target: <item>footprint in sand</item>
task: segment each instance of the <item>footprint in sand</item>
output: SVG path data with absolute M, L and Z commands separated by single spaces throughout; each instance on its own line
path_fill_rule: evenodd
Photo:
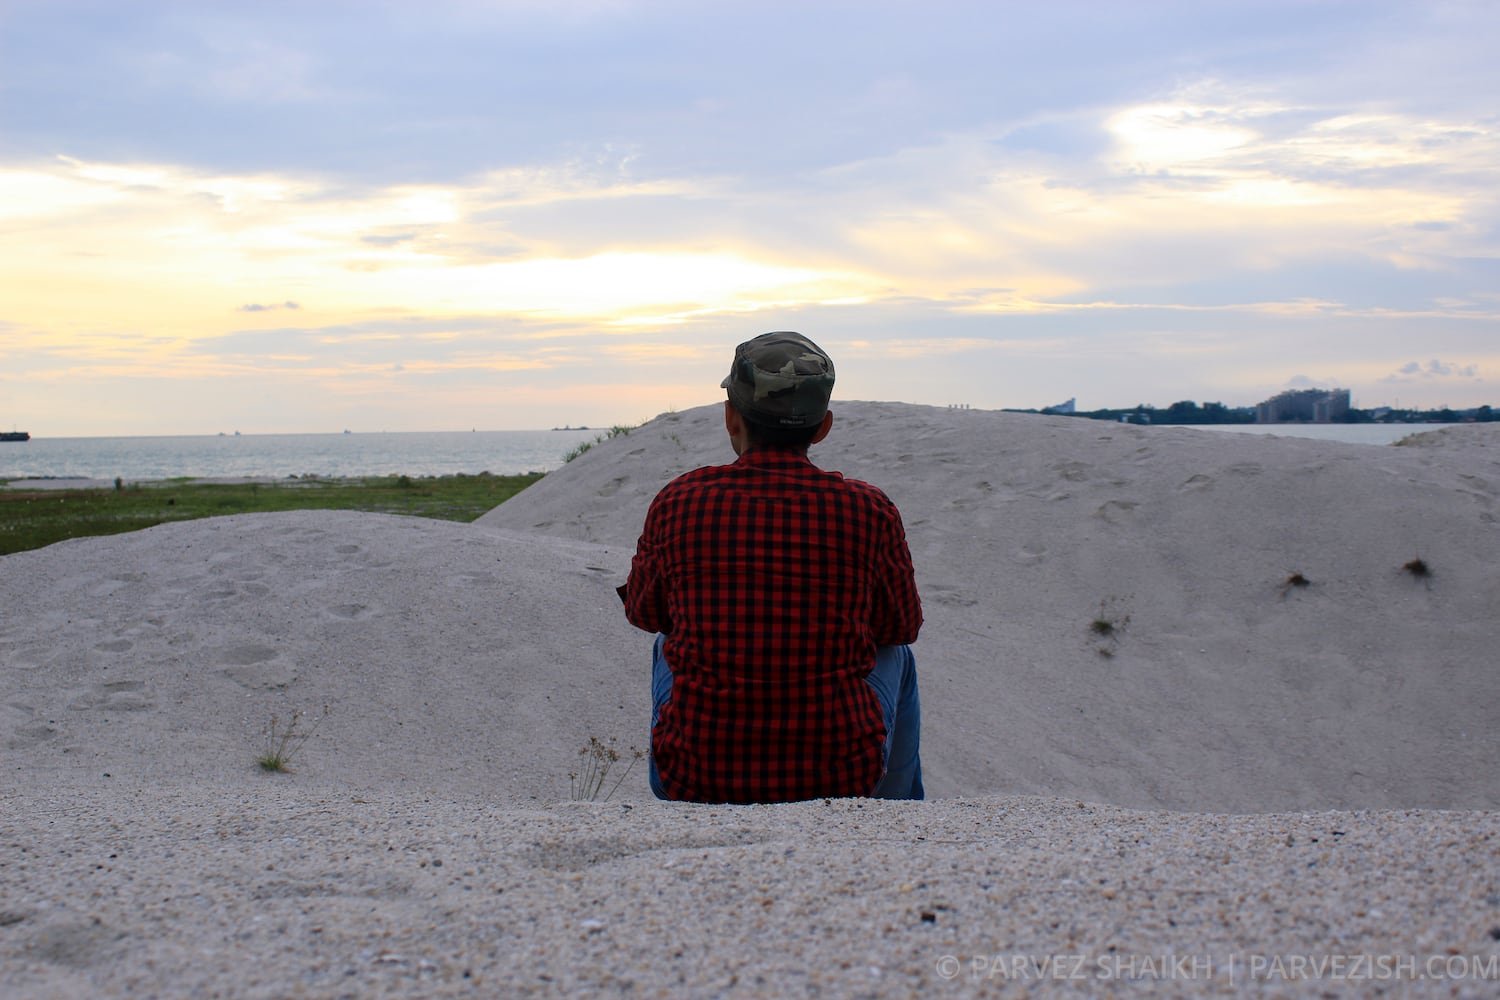
M 147 710 L 155 704 L 147 695 L 145 682 L 132 680 L 122 680 L 91 685 L 75 696 L 67 705 L 70 710 L 111 712 Z
M 1054 469 L 1062 479 L 1072 482 L 1081 482 L 1087 480 L 1092 467 L 1086 463 L 1074 461 L 1070 461 L 1057 464 Z
M 28 951 L 45 962 L 72 968 L 102 966 L 116 961 L 128 943 L 126 933 L 114 929 L 97 918 L 87 921 L 73 921 L 44 927 L 34 935 L 28 947 Z
M 368 569 L 380 569 L 392 565 L 392 561 L 375 553 L 366 554 L 362 545 L 351 543 L 334 546 L 333 552 L 342 556 L 361 556 L 360 562 Z
M 86 592 L 90 597 L 99 598 L 107 597 L 133 584 L 146 580 L 146 573 L 124 573 L 110 576 L 88 588 Z
M 994 494 L 995 487 L 987 481 L 980 481 L 972 485 L 972 492 L 968 495 L 957 498 L 949 503 L 949 509 L 956 510 L 965 510 L 970 509 L 983 503 Z
M 979 602 L 966 594 L 956 587 L 938 584 L 940 585 L 930 585 L 924 588 L 924 596 L 928 597 L 936 603 L 957 607 L 973 607 Z
M 218 672 L 223 676 L 243 687 L 253 690 L 275 690 L 287 687 L 298 678 L 294 666 L 280 659 L 281 653 L 272 647 L 250 643 L 225 648 L 218 653 L 217 660 L 224 665 Z
M 465 572 L 448 576 L 445 580 L 447 586 L 466 589 L 491 586 L 496 584 L 497 579 L 495 574 L 487 572 Z
M 1118 500 L 1110 500 L 1101 505 L 1095 512 L 1095 516 L 1112 525 L 1119 525 L 1130 521 L 1136 508 L 1140 506 L 1137 502 Z
M 13 652 L 0 652 L 0 662 L 23 671 L 31 671 L 40 669 L 52 663 L 57 656 L 53 649 L 41 647 L 35 647 L 27 648 L 23 647 Z
M 57 728 L 48 720 L 38 718 L 33 707 L 22 702 L 11 702 L 0 707 L 0 744 L 9 749 L 21 750 L 46 742 L 57 736 Z

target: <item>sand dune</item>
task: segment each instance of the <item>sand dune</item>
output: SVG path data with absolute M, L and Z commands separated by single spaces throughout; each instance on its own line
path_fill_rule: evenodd
M 1200 964 L 1170 992 L 1230 992 L 1251 982 L 1310 996 L 1330 987 L 1327 975 L 1276 979 L 1268 958 L 1289 953 L 1459 957 L 1483 974 L 1500 937 L 1500 673 L 1494 667 L 1500 592 L 1500 435 L 1493 426 L 1457 427 L 1385 448 L 879 403 L 835 403 L 836 430 L 813 459 L 882 486 L 903 509 L 929 619 L 918 645 L 929 803 L 820 802 L 776 807 L 693 807 L 652 802 L 637 767 L 608 804 L 569 803 L 569 774 L 589 737 L 645 745 L 647 638 L 623 622 L 616 599 L 649 498 L 677 472 L 731 458 L 715 405 L 668 415 L 596 447 L 471 526 L 364 514 L 310 512 L 214 518 L 0 558 L 0 836 L 0 994 L 11 995 L 430 995 L 622 989 L 671 995 L 863 994 L 1063 988 L 1094 996 L 1162 975 L 1100 977 L 1110 956 L 1191 956 Z M 300 710 L 307 725 L 330 709 L 284 776 L 255 769 L 267 720 Z M 1089 975 L 1042 983 L 993 969 L 1050 955 L 1082 956 Z M 1499 972 L 1463 977 L 1401 981 L 1401 992 L 1491 996 Z
M 1493 667 L 1500 580 L 1500 437 L 1493 425 L 1440 432 L 1435 447 L 1375 447 L 893 404 L 845 403 L 836 408 L 835 433 L 812 454 L 821 464 L 882 485 L 903 510 L 928 617 L 918 650 L 929 728 L 924 732 L 935 794 L 1022 793 L 1077 795 L 1128 806 L 1220 810 L 1399 807 L 1492 808 L 1500 803 L 1500 676 Z M 594 449 L 478 523 L 595 542 L 629 555 L 650 499 L 665 481 L 690 467 L 733 459 L 717 427 L 718 407 L 665 417 Z M 1122 625 L 1108 640 L 1090 630 L 1100 611 Z M 1432 568 L 1424 580 L 1401 569 L 1416 557 Z

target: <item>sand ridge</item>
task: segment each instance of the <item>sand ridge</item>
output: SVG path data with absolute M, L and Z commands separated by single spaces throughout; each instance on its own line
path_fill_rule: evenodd
M 924 732 L 935 794 L 1011 793 L 1074 794 L 1130 806 L 1234 810 L 1432 806 L 1494 808 L 1500 798 L 1486 762 L 1496 760 L 1500 720 L 1490 648 L 1500 592 L 1500 467 L 1493 424 L 1438 432 L 1449 447 L 1377 447 L 977 411 L 849 402 L 836 404 L 834 433 L 811 453 L 816 463 L 880 485 L 903 510 L 928 620 L 917 646 L 926 710 L 938 720 Z M 700 465 L 733 460 L 719 427 L 721 407 L 711 406 L 660 418 L 627 436 L 609 440 L 477 522 L 605 544 L 628 557 L 651 497 L 670 477 Z M 1418 557 L 1433 575 L 1419 579 L 1401 568 Z M 1101 617 L 1120 626 L 1106 639 L 1091 629 Z

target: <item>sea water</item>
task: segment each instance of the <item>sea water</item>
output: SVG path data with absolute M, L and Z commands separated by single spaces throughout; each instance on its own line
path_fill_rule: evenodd
M 567 453 L 602 436 L 601 429 L 563 429 L 547 431 L 506 431 L 60 438 L 35 437 L 29 442 L 0 442 L 0 480 L 28 478 L 79 478 L 134 481 L 176 478 L 283 478 L 293 476 L 343 477 L 405 474 L 413 476 L 490 473 L 500 475 L 550 471 L 562 465 Z M 1248 425 L 1183 425 L 1193 430 L 1306 437 L 1370 445 L 1387 445 L 1415 433 L 1439 429 L 1441 424 L 1252 424 Z
M 1336 423 L 1302 423 L 1298 424 L 1181 425 L 1189 429 L 1303 438 L 1367 445 L 1389 445 L 1415 434 L 1439 430 L 1453 424 L 1425 423 L 1380 423 L 1358 424 Z
M 67 438 L 34 437 L 28 442 L 0 442 L 0 481 L 24 478 L 78 478 L 137 481 L 182 477 L 221 478 L 349 477 L 404 474 L 414 476 L 488 473 L 503 475 L 548 471 L 562 465 L 569 452 L 604 435 L 603 429 L 566 429 L 551 431 L 420 432 Z

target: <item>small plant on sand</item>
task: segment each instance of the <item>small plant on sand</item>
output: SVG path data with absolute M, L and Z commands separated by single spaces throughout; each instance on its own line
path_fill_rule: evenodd
M 628 435 L 640 425 L 614 425 L 606 432 L 598 435 L 591 441 L 581 442 L 562 457 L 565 465 L 592 449 L 593 446 L 614 438 Z
M 273 714 L 265 730 L 266 739 L 264 752 L 257 758 L 258 767 L 268 772 L 279 773 L 289 772 L 291 760 L 331 712 L 326 704 L 322 713 L 307 731 L 302 731 L 298 728 L 302 718 L 301 709 L 294 710 L 283 728 L 279 716 Z
M 1281 586 L 1281 596 L 1283 600 L 1292 590 L 1297 589 L 1305 588 L 1311 585 L 1311 581 L 1306 576 L 1300 572 L 1294 571 L 1286 577 Z
M 1108 600 L 1101 602 L 1099 612 L 1091 622 L 1089 627 L 1093 634 L 1103 637 L 1114 637 L 1129 624 L 1129 615 L 1122 616 L 1110 609 Z
M 579 771 L 570 772 L 572 801 L 597 801 L 612 769 L 622 758 L 613 738 L 606 745 L 596 737 L 590 737 L 588 745 L 578 752 L 583 762 Z M 625 769 L 611 785 L 602 800 L 607 802 L 632 771 L 636 763 L 646 758 L 646 751 L 631 747 L 628 752 L 629 761 Z
M 1410 560 L 1403 565 L 1402 569 L 1416 579 L 1427 580 L 1432 576 L 1432 570 L 1422 558 L 1418 557 Z
M 1089 633 L 1102 642 L 1095 650 L 1102 656 L 1111 657 L 1114 653 L 1114 645 L 1118 643 L 1119 638 L 1130 622 L 1130 615 L 1121 613 L 1118 609 L 1119 598 L 1107 598 L 1101 601 L 1099 610 L 1089 625 Z

